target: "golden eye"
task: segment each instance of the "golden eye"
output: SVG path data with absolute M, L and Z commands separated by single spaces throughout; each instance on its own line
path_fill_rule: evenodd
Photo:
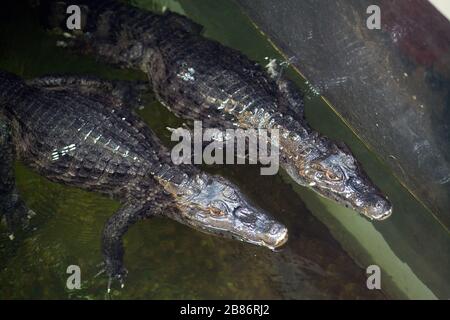
M 209 211 L 211 215 L 218 216 L 223 216 L 224 214 L 225 213 L 221 210 L 217 208 L 213 207 L 209 207 Z
M 337 181 L 341 180 L 340 177 L 329 171 L 326 172 L 326 176 L 329 180 L 333 181 Z

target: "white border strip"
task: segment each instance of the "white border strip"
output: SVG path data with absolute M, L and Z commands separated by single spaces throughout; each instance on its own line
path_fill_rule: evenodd
M 450 1 L 448 0 L 429 0 L 430 3 L 439 11 L 450 21 Z

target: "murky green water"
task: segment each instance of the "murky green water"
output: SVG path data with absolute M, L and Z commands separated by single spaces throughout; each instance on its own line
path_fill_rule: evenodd
M 290 228 L 289 244 L 280 252 L 271 252 L 262 248 L 205 235 L 167 219 L 155 219 L 136 224 L 125 236 L 125 263 L 130 273 L 125 289 L 113 291 L 111 296 L 105 297 L 106 281 L 104 277 L 94 278 L 101 260 L 100 237 L 104 222 L 118 207 L 118 203 L 95 194 L 49 182 L 18 163 L 16 170 L 18 186 L 27 203 L 38 215 L 31 221 L 31 229 L 17 236 L 16 241 L 10 241 L 2 234 L 0 238 L 0 299 L 23 298 L 63 299 L 68 298 L 96 299 L 111 298 L 123 299 L 242 298 L 348 298 L 450 298 L 450 239 L 446 230 L 396 181 L 385 167 L 357 139 L 322 100 L 302 80 L 298 79 L 307 96 L 306 115 L 312 126 L 333 137 L 348 143 L 376 183 L 388 194 L 394 205 L 394 214 L 388 221 L 372 224 L 354 213 L 316 195 L 307 189 L 296 186 L 282 173 L 274 177 L 260 176 L 258 168 L 250 166 L 207 167 L 208 171 L 222 174 L 236 182 L 256 204 L 270 212 Z M 0 68 L 28 77 L 52 73 L 87 73 L 112 78 L 137 79 L 145 76 L 135 72 L 113 69 L 90 58 L 76 56 L 54 46 L 56 37 L 39 29 L 35 10 L 18 4 L 2 12 L 0 32 Z M 154 1 L 138 0 L 139 6 L 158 11 L 164 6 L 189 16 L 206 27 L 205 34 L 242 51 L 257 61 L 264 62 L 264 57 L 279 57 L 278 53 L 241 13 L 236 5 L 228 1 Z M 166 126 L 175 127 L 183 122 L 154 101 L 139 113 L 166 143 L 169 137 Z M 367 290 L 365 268 L 371 264 L 378 264 L 382 270 L 382 292 Z M 65 290 L 67 265 L 78 264 L 82 271 L 82 290 Z

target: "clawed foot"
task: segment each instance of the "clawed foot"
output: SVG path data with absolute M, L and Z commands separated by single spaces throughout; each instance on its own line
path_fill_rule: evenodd
M 125 285 L 125 280 L 128 273 L 128 271 L 122 266 L 117 265 L 117 263 L 107 263 L 103 262 L 98 265 L 101 269 L 94 277 L 97 277 L 105 273 L 108 275 L 108 278 L 107 293 L 110 293 L 113 282 L 117 280 L 119 283 L 121 288 L 123 289 Z
M 8 231 L 8 237 L 11 241 L 15 239 L 14 233 L 19 230 L 26 230 L 29 226 L 29 221 L 36 213 L 27 207 L 17 194 L 12 194 L 14 195 L 10 195 L 10 198 L 6 200 L 1 200 L 3 204 L 0 210 L 4 210 L 5 214 L 4 216 L 6 224 Z

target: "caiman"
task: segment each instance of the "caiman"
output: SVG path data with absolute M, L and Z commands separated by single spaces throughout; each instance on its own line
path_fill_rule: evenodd
M 56 5 L 49 7 L 53 10 L 44 10 L 52 27 L 63 27 L 71 38 L 58 43 L 63 46 L 71 47 L 76 51 L 94 55 L 99 59 L 122 67 L 142 70 L 148 75 L 151 86 L 160 102 L 177 115 L 186 119 L 204 121 L 204 126 L 249 128 L 280 129 L 280 164 L 296 183 L 310 187 L 321 195 L 353 209 L 370 219 L 383 220 L 392 214 L 392 205 L 368 177 L 348 147 L 341 143 L 335 142 L 313 130 L 307 123 L 303 114 L 304 108 L 303 97 L 292 81 L 276 72 L 270 72 L 238 51 L 201 36 L 202 27 L 185 17 L 171 12 L 156 14 L 133 6 L 110 0 L 90 1 L 80 0 L 65 4 L 58 1 L 59 11 Z M 70 4 L 80 4 L 83 24 L 81 32 L 72 32 L 66 29 L 66 8 Z
M 140 101 L 140 93 L 149 89 L 147 85 L 131 82 L 103 80 L 84 76 L 47 76 L 25 82 L 15 75 L 0 70 L 0 166 L 2 175 L 0 181 L 0 211 L 5 217 L 10 228 L 15 228 L 27 215 L 29 211 L 19 196 L 14 179 L 13 161 L 18 159 L 51 181 L 57 182 L 108 195 L 122 203 L 121 208 L 107 221 L 103 231 L 102 246 L 105 269 L 111 280 L 116 279 L 122 282 L 126 272 L 123 263 L 124 250 L 121 239 L 129 227 L 140 220 L 157 216 L 165 216 L 202 231 L 223 236 L 274 249 L 286 243 L 288 230 L 261 210 L 253 207 L 235 185 L 221 177 L 202 172 L 193 165 L 173 165 L 169 153 L 151 130 L 132 110 Z

